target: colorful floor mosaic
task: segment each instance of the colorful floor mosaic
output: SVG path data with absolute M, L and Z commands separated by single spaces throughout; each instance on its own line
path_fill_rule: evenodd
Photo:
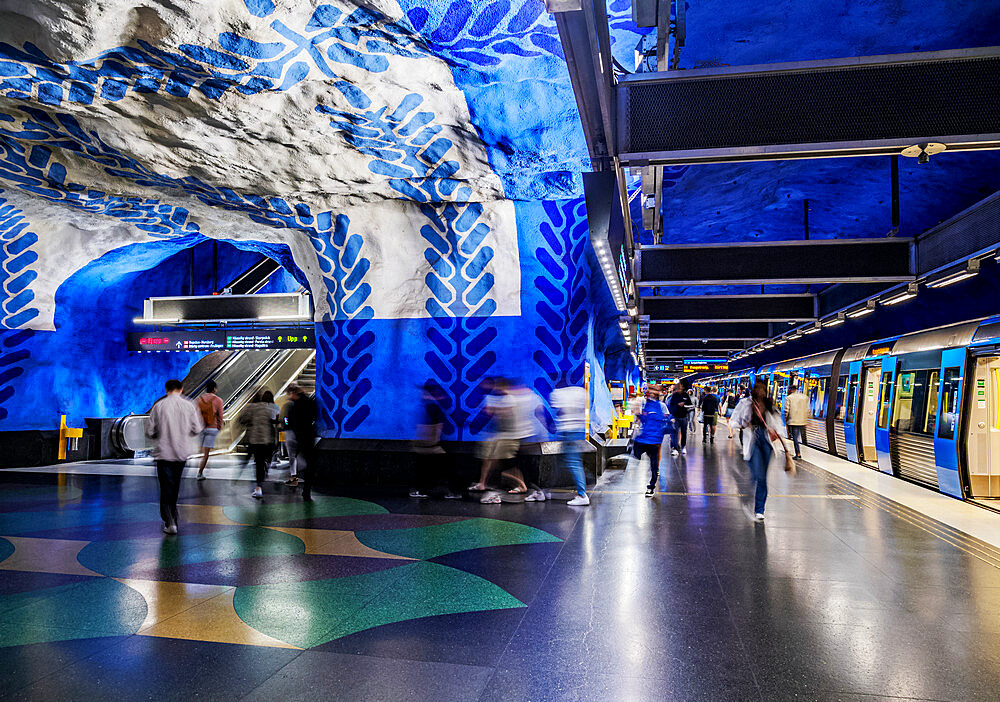
M 181 503 L 182 529 L 176 537 L 159 534 L 158 505 L 148 502 L 122 504 L 81 502 L 81 489 L 46 486 L 15 489 L 0 493 L 1 502 L 21 509 L 0 514 L 0 584 L 0 646 L 131 635 L 301 649 L 313 648 L 354 633 L 391 623 L 432 616 L 525 607 L 523 602 L 486 578 L 430 559 L 480 548 L 561 542 L 559 538 L 538 528 L 499 519 L 391 514 L 376 502 L 344 497 L 318 497 L 308 504 L 298 500 L 243 504 Z M 30 509 L 32 502 L 45 505 L 43 509 Z M 73 532 L 81 538 L 61 538 Z

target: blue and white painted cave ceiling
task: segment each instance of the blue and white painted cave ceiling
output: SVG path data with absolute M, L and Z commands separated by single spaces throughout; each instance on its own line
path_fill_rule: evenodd
M 93 190 L 112 198 L 142 197 L 185 209 L 201 231 L 238 229 L 245 224 L 284 227 L 303 224 L 297 213 L 306 207 L 310 216 L 399 199 L 484 201 L 562 199 L 581 195 L 578 174 L 590 165 L 556 29 L 541 0 L 344 0 L 329 3 L 304 0 L 220 0 L 216 2 L 136 0 L 7 0 L 1 9 L 0 136 L 23 149 L 8 158 L 26 160 L 32 146 L 44 141 L 52 156 L 1 180 L 35 197 L 95 208 L 116 207 L 79 194 Z M 680 56 L 682 69 L 713 63 L 735 65 L 1000 44 L 1000 3 L 966 0 L 748 3 L 710 0 L 687 3 L 687 42 Z M 811 236 L 880 236 L 889 229 L 887 160 L 881 158 L 685 167 L 670 173 L 663 204 L 666 242 L 798 238 L 802 228 L 802 200 L 809 199 Z M 915 234 L 1000 188 L 1000 155 L 943 154 L 924 167 L 904 160 L 901 169 L 902 233 Z M 373 171 L 370 157 L 382 147 L 367 130 L 380 127 L 411 141 L 439 139 L 446 150 L 433 165 L 386 159 Z M 630 22 L 630 0 L 608 0 L 614 54 L 629 69 L 640 33 Z M 288 214 L 259 203 L 274 196 L 287 204 Z

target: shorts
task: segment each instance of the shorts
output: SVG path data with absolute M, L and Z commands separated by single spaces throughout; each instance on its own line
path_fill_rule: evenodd
M 477 457 L 482 460 L 505 460 L 510 459 L 516 456 L 520 442 L 514 439 L 496 438 L 489 440 L 483 441 L 478 444 L 477 451 Z
M 717 426 L 717 414 L 710 414 L 708 415 L 703 415 L 702 420 L 704 424 L 711 426 Z
M 661 444 L 644 443 L 634 442 L 632 455 L 637 459 L 641 459 L 642 455 L 645 454 L 649 456 L 651 460 L 658 461 Z
M 202 448 L 215 448 L 216 440 L 219 430 L 215 428 L 209 428 L 205 427 L 201 434 L 201 444 Z
M 725 412 L 725 417 L 730 419 L 733 413 L 733 408 L 727 408 Z

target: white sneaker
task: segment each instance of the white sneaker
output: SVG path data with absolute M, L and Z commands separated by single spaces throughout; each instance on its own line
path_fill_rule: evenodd
M 206 477 L 203 473 L 199 473 L 197 476 L 197 480 L 201 481 L 206 479 Z
M 567 502 L 567 505 L 572 506 L 586 506 L 590 505 L 590 501 L 589 496 L 585 495 L 581 496 L 578 495 L 572 499 Z
M 671 450 L 671 455 L 675 457 L 679 455 L 679 451 L 676 448 Z
M 546 499 L 546 494 L 541 490 L 534 490 L 525 498 L 525 502 L 544 502 Z
M 683 455 L 687 455 L 687 453 L 686 448 L 682 448 L 681 451 L 681 452 Z
M 165 534 L 172 535 L 176 535 L 178 532 L 176 525 L 170 525 L 164 524 L 163 531 Z
M 498 504 L 502 503 L 502 498 L 499 492 L 487 492 L 479 501 L 484 504 Z
M 459 500 L 463 499 L 463 495 L 458 493 L 449 492 L 444 495 L 444 499 L 449 500 Z
M 255 488 L 252 494 L 253 499 L 254 498 L 261 499 L 263 495 L 262 494 L 262 488 L 258 487 L 256 488 Z
M 423 493 L 417 489 L 410 491 L 409 496 L 410 498 L 423 499 L 428 497 L 428 495 Z
M 754 521 L 759 522 L 763 522 L 766 516 L 762 513 L 756 513 L 754 516 Z

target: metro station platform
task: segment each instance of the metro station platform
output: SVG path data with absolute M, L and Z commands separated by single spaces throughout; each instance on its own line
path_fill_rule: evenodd
M 659 495 L 645 498 L 646 465 L 607 471 L 587 508 L 570 508 L 561 501 L 483 505 L 475 501 L 419 501 L 373 494 L 321 495 L 306 505 L 290 490 L 269 481 L 262 502 L 249 499 L 250 484 L 229 468 L 212 481 L 183 480 L 181 533 L 173 538 L 160 533 L 155 480 L 140 466 L 78 464 L 47 471 L 0 471 L 0 699 L 414 700 L 873 700 L 878 699 L 997 700 L 1000 674 L 1000 515 L 925 491 L 935 505 L 936 520 L 878 492 L 878 482 L 863 486 L 806 462 L 795 477 L 772 469 L 766 523 L 752 524 L 741 509 L 742 467 L 737 443 L 723 434 L 712 447 L 693 440 L 687 457 L 664 456 Z M 947 523 L 953 508 L 981 527 L 979 539 Z

